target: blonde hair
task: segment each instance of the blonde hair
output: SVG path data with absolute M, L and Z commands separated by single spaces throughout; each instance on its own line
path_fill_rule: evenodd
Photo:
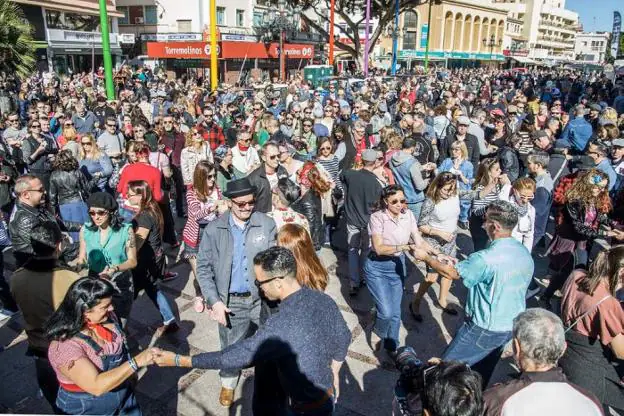
M 91 148 L 90 153 L 86 153 L 82 144 L 79 149 L 81 160 L 87 159 L 94 160 L 98 159 L 103 155 L 93 135 L 89 134 L 85 134 L 80 140 L 88 139 L 92 144 Z
M 518 179 L 513 183 L 512 188 L 517 191 L 528 190 L 535 192 L 536 188 L 536 182 L 531 178 L 527 177 L 523 177 Z
M 468 151 L 466 146 L 464 142 L 462 141 L 457 141 L 453 143 L 452 143 L 450 147 L 452 149 L 458 147 L 460 148 L 462 156 L 463 159 L 466 160 L 468 159 Z

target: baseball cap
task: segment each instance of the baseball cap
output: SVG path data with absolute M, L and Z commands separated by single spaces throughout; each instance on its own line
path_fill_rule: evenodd
M 362 160 L 368 162 L 373 162 L 377 160 L 377 151 L 372 149 L 365 149 L 361 154 Z
M 624 138 L 619 138 L 611 141 L 612 146 L 623 147 L 624 147 Z

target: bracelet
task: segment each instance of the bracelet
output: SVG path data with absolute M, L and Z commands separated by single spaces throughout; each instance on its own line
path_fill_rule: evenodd
M 130 357 L 128 361 L 131 367 L 134 372 L 138 372 L 139 368 L 137 362 L 136 364 L 136 360 L 132 357 Z
M 180 367 L 181 366 L 180 359 L 180 355 L 178 354 L 176 354 L 174 358 L 174 362 L 176 367 Z

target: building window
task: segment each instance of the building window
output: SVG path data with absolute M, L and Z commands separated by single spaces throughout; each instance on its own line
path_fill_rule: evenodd
M 48 29 L 54 29 L 69 30 L 89 32 L 100 31 L 100 23 L 99 16 L 80 15 L 73 13 L 46 9 L 46 21 Z
M 416 13 L 412 11 L 407 11 L 404 16 L 403 25 L 403 27 L 409 29 L 413 30 L 417 30 L 418 22 L 418 17 Z
M 407 50 L 411 50 L 416 49 L 417 33 L 418 32 L 413 31 L 409 31 L 404 35 L 403 40 L 403 49 Z
M 236 25 L 239 27 L 241 27 L 245 26 L 245 21 L 244 16 L 245 18 L 245 11 L 243 10 L 237 9 L 236 12 Z
M 222 25 L 220 26 L 226 25 L 226 8 L 224 7 L 217 7 L 216 9 L 217 25 Z
M 263 16 L 261 12 L 254 12 L 253 17 L 253 26 L 256 27 L 261 26 L 262 22 L 262 16 Z
M 144 11 L 143 6 L 129 6 L 129 14 L 130 24 L 135 24 L 139 25 L 144 24 Z
M 157 23 L 158 15 L 157 6 L 145 6 L 144 19 L 145 24 L 156 25 Z
M 129 12 L 128 7 L 119 6 L 121 7 L 117 7 L 117 11 L 118 11 L 124 14 L 124 17 L 122 17 L 118 18 L 118 24 L 123 25 L 128 25 L 129 23 Z
M 188 33 L 192 31 L 192 21 L 190 20 L 177 20 L 177 24 L 178 32 L 181 33 Z

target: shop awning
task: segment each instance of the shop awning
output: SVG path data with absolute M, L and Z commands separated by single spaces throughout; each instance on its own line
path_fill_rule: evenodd
M 519 63 L 527 65 L 535 65 L 538 63 L 537 62 L 527 57 L 519 56 L 514 56 L 510 58 L 512 59 Z

